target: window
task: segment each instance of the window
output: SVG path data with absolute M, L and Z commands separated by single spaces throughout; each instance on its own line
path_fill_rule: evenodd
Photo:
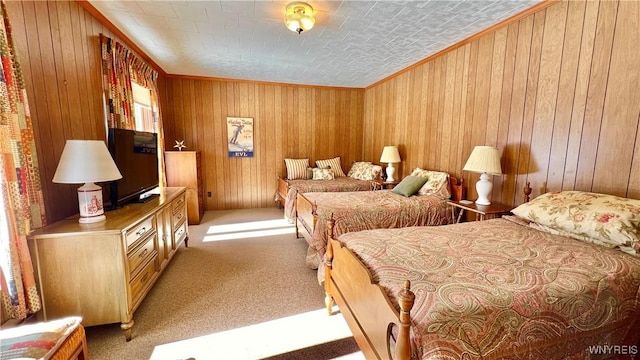
M 152 107 L 151 97 L 151 93 L 150 89 L 144 87 L 132 81 L 132 85 L 134 104 L 134 108 L 135 130 L 151 132 L 157 133 L 156 124 Z

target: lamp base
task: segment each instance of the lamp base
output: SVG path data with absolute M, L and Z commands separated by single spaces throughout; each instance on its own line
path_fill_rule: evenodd
M 107 220 L 104 214 L 102 191 L 101 187 L 93 183 L 87 183 L 77 189 L 78 193 L 79 210 L 80 214 L 79 223 L 93 223 Z
M 386 169 L 387 179 L 386 177 L 386 182 L 394 182 L 395 180 L 393 176 L 394 176 L 395 172 L 395 168 L 393 167 L 393 163 L 388 163 L 388 167 Z
M 488 197 L 490 194 L 493 186 L 489 176 L 487 173 L 482 173 L 479 180 L 476 184 L 476 190 L 478 195 L 478 199 L 474 202 L 479 205 L 490 205 L 491 203 Z

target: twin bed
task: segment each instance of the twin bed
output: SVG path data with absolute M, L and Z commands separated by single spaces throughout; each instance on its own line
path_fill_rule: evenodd
M 337 235 L 344 233 L 370 229 L 387 228 L 395 228 L 413 226 L 432 226 L 452 223 L 452 214 L 447 202 L 451 198 L 458 200 L 462 198 L 463 192 L 462 181 L 453 177 L 448 177 L 448 181 L 446 195 L 417 195 L 407 197 L 393 193 L 392 190 L 381 190 L 365 192 L 354 192 L 326 193 L 320 192 L 298 193 L 296 203 L 296 237 L 302 235 L 309 245 L 306 261 L 308 266 L 312 268 L 319 268 L 319 282 L 323 280 L 324 269 L 319 265 L 325 253 L 327 242 L 327 220 L 332 217 L 337 220 L 334 232 Z
M 344 316 L 366 358 L 425 359 L 461 358 L 470 359 L 566 359 L 638 355 L 640 346 L 640 201 L 584 192 L 561 192 L 545 194 L 512 210 L 517 215 L 491 220 L 441 226 L 366 230 L 335 235 L 340 220 L 329 218 L 325 268 L 326 309 L 330 312 L 335 301 Z

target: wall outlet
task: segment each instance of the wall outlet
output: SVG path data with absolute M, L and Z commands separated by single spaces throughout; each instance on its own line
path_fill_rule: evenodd
M 207 195 L 209 198 L 212 197 L 212 193 L 210 192 L 211 191 L 207 192 Z

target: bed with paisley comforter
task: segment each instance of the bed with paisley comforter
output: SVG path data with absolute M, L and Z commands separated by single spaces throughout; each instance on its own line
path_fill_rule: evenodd
M 640 351 L 640 201 L 607 195 L 579 192 L 561 192 L 546 194 L 513 210 L 516 216 L 435 227 L 416 227 L 360 231 L 335 236 L 331 231 L 327 250 L 325 287 L 327 308 L 331 314 L 334 301 L 338 304 L 366 358 L 429 359 L 548 359 L 629 358 Z
M 296 209 L 296 198 L 298 193 L 321 192 L 344 192 L 367 191 L 374 190 L 376 186 L 376 182 L 372 180 L 363 180 L 350 177 L 339 177 L 329 180 L 314 180 L 302 179 L 290 180 L 277 177 L 278 189 L 276 195 L 276 200 L 284 209 L 285 218 L 293 222 L 296 217 L 295 213 Z

